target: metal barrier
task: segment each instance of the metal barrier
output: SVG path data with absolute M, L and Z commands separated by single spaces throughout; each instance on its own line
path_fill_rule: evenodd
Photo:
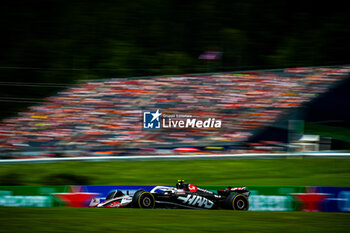
M 247 189 L 252 193 L 249 197 L 249 211 L 293 211 L 326 212 L 350 212 L 350 187 L 335 187 L 313 186 L 248 186 Z M 43 186 L 0 186 L 0 206 L 13 207 L 52 207 L 59 206 L 82 207 L 87 207 L 93 198 L 97 197 L 104 200 L 111 191 L 120 190 L 123 192 L 132 194 L 141 188 L 149 192 L 157 185 L 84 185 L 72 186 L 68 185 L 52 186 L 47 185 Z M 220 185 L 205 185 L 200 187 L 213 191 L 225 189 L 228 186 Z

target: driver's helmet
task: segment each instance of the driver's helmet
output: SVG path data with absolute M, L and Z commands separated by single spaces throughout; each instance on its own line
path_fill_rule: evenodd
M 184 189 L 184 180 L 178 180 L 177 185 L 176 183 L 176 188 L 179 189 Z

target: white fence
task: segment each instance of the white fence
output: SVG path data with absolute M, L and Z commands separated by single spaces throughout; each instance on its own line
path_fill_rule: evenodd
M 328 152 L 312 152 L 308 153 L 264 153 L 266 154 L 260 153 L 234 154 L 219 154 L 203 155 L 199 154 L 183 155 L 169 155 L 129 156 L 105 156 L 83 157 L 74 157 L 52 158 L 46 158 L 24 159 L 0 159 L 0 164 L 7 164 L 30 163 L 45 163 L 50 162 L 73 161 L 101 161 L 124 160 L 185 160 L 194 160 L 217 159 L 263 159 L 286 158 L 350 158 L 350 153 Z

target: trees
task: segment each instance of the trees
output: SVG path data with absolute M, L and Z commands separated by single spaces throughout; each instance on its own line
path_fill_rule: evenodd
M 83 79 L 170 74 L 210 71 L 207 64 L 201 67 L 198 57 L 203 51 L 210 49 L 221 50 L 223 59 L 214 70 L 228 70 L 253 68 L 340 64 L 349 63 L 350 44 L 348 40 L 350 33 L 348 12 L 343 8 L 334 4 L 318 5 L 295 1 L 291 4 L 286 1 L 230 0 L 211 1 L 205 0 L 171 0 L 167 1 L 153 0 L 118 1 L 112 0 L 99 1 L 91 0 L 79 0 L 75 1 L 61 0 L 45 1 L 41 0 L 23 1 L 19 4 L 9 0 L 4 0 L 0 9 L 1 34 L 0 41 L 0 73 L 1 81 L 12 81 L 43 83 L 73 83 Z M 19 93 L 6 86 L 0 86 L 2 95 L 34 97 L 46 96 L 56 90 L 32 89 L 24 88 Z

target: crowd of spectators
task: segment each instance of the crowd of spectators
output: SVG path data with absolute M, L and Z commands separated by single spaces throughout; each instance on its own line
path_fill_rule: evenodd
M 131 149 L 143 150 L 150 154 L 157 153 L 155 148 L 169 148 L 184 145 L 192 146 L 201 145 L 218 145 L 222 142 L 229 143 L 245 142 L 258 129 L 272 124 L 282 116 L 292 109 L 298 108 L 318 95 L 325 92 L 332 86 L 347 77 L 350 68 L 344 67 L 337 68 L 308 68 L 288 69 L 277 71 L 267 71 L 232 73 L 220 73 L 208 75 L 190 75 L 163 77 L 151 77 L 135 79 L 113 79 L 101 81 L 92 81 L 76 85 L 59 93 L 55 96 L 47 98 L 43 104 L 31 107 L 25 112 L 20 112 L 17 116 L 2 120 L 0 127 L 0 153 L 6 153 L 16 151 L 28 152 L 33 151 L 38 152 L 42 155 L 57 156 L 57 151 L 81 151 L 80 155 L 119 155 Z M 148 130 L 142 129 L 142 111 L 154 111 L 159 108 L 162 113 L 175 114 L 188 114 L 201 118 L 213 118 L 222 120 L 222 128 L 196 129 L 170 129 Z

